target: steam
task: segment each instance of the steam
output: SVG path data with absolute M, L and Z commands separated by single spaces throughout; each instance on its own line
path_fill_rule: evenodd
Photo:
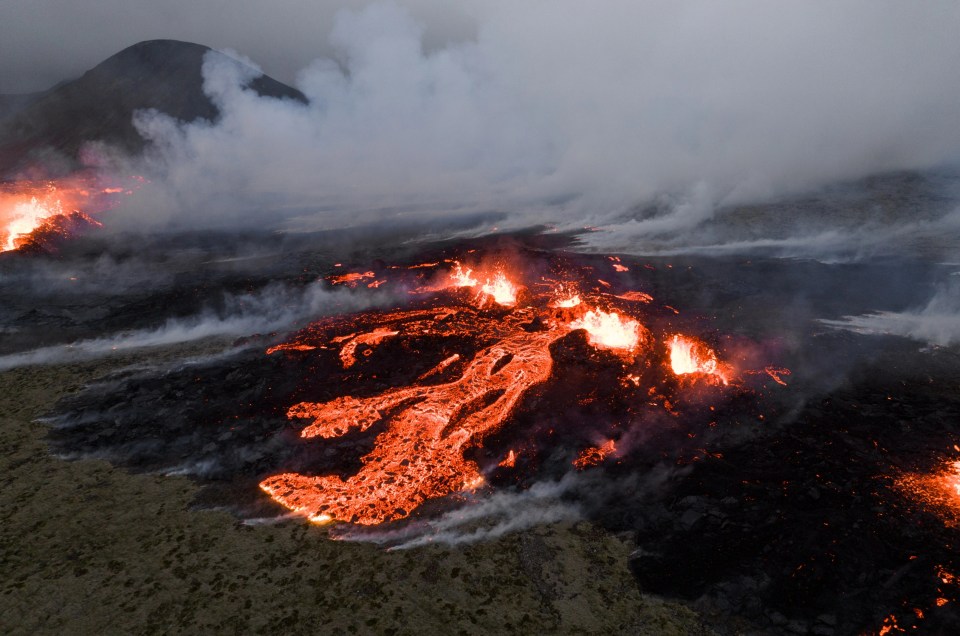
M 460 545 L 495 539 L 507 534 L 531 527 L 565 521 L 574 521 L 583 517 L 578 504 L 561 499 L 575 488 L 577 475 L 569 474 L 559 481 L 536 483 L 529 490 L 518 492 L 511 491 L 497 492 L 425 522 L 409 524 L 399 529 L 368 531 L 358 528 L 349 528 L 338 535 L 340 539 L 371 542 L 379 544 L 391 544 L 391 549 L 406 549 L 433 544 Z
M 458 215 L 505 209 L 511 215 L 502 227 L 548 222 L 563 228 L 610 228 L 595 240 L 627 244 L 636 237 L 676 243 L 688 229 L 711 221 L 717 209 L 888 170 L 925 168 L 960 158 L 960 85 L 952 65 L 960 56 L 960 8 L 947 4 L 917 6 L 891 2 L 807 3 L 605 3 L 603 10 L 563 0 L 559 4 L 490 2 L 467 5 L 477 24 L 476 37 L 426 49 L 423 25 L 397 4 L 383 3 L 337 14 L 329 40 L 334 58 L 317 60 L 299 73 L 297 85 L 309 98 L 309 104 L 260 97 L 244 87 L 256 72 L 221 53 L 209 55 L 204 66 L 205 90 L 223 113 L 219 122 L 181 123 L 154 111 L 137 115 L 138 130 L 155 145 L 144 169 L 155 178 L 151 188 L 115 216 L 136 226 L 148 221 L 211 225 L 241 223 L 318 229 L 431 219 L 441 224 Z M 634 205 L 666 199 L 668 211 L 659 218 L 638 219 L 631 215 Z
M 397 301 L 392 295 L 386 292 L 356 294 L 349 290 L 329 290 L 318 282 L 302 288 L 293 288 L 280 284 L 272 284 L 255 293 L 239 295 L 225 295 L 221 310 L 207 309 L 191 317 L 169 319 L 159 327 L 118 333 L 105 337 L 78 341 L 71 344 L 45 347 L 24 352 L 0 356 L 0 371 L 18 367 L 48 364 L 69 363 L 99 358 L 136 349 L 186 343 L 217 337 L 232 337 L 289 330 L 300 324 L 324 315 L 348 312 Z
M 846 316 L 838 320 L 822 320 L 823 323 L 834 328 L 845 329 L 863 334 L 892 335 L 902 336 L 936 345 L 946 346 L 960 343 L 960 282 L 954 280 L 937 292 L 924 307 L 912 311 L 896 312 L 878 312 L 855 316 Z M 954 277 L 960 276 L 960 273 L 955 273 Z

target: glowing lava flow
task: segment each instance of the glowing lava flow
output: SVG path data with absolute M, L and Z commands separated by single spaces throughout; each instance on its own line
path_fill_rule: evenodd
M 652 334 L 636 318 L 594 305 L 609 302 L 610 293 L 583 297 L 573 293 L 586 279 L 568 279 L 522 287 L 510 279 L 501 268 L 466 267 L 453 260 L 452 265 L 452 270 L 434 278 L 415 272 L 416 280 L 407 286 L 417 294 L 441 294 L 415 309 L 362 313 L 340 319 L 320 321 L 298 333 L 293 342 L 276 345 L 266 352 L 311 357 L 338 347 L 342 369 L 355 369 L 356 376 L 375 378 L 386 359 L 374 357 L 361 363 L 360 355 L 371 356 L 375 347 L 389 339 L 396 344 L 391 355 L 400 351 L 419 352 L 421 339 L 428 338 L 437 357 L 431 369 L 409 374 L 409 384 L 362 395 L 343 394 L 323 401 L 302 401 L 287 409 L 288 418 L 309 420 L 300 433 L 302 439 L 334 439 L 379 425 L 371 450 L 360 458 L 360 469 L 353 475 L 315 475 L 287 472 L 266 477 L 259 486 L 277 502 L 318 522 L 334 520 L 370 525 L 405 518 L 424 502 L 483 484 L 480 468 L 464 452 L 506 425 L 529 390 L 549 380 L 554 367 L 550 346 L 574 330 L 585 330 L 588 345 L 616 353 L 622 360 L 625 387 L 639 387 L 640 376 L 628 373 L 634 363 L 650 369 L 651 364 L 642 357 L 656 354 Z M 727 377 L 712 350 L 692 339 L 675 335 L 670 343 L 672 369 L 678 374 L 697 373 L 719 378 L 726 385 Z M 600 463 L 617 450 L 613 440 L 584 451 L 573 464 L 579 469 Z M 446 344 L 438 351 L 439 342 L 474 342 L 477 347 L 455 352 Z M 517 454 L 512 450 L 500 464 L 501 469 L 516 466 Z M 650 296 L 638 293 L 623 300 L 650 302 Z M 539 287 L 552 286 L 552 293 L 518 292 Z M 476 296 L 462 293 L 462 288 L 475 288 Z M 642 389 L 639 399 L 646 403 L 648 392 Z M 428 270 L 440 261 L 415 267 Z M 346 282 L 341 278 L 333 278 L 331 284 Z
M 483 483 L 477 465 L 463 457 L 463 448 L 503 425 L 526 390 L 548 379 L 553 365 L 549 346 L 562 332 L 556 328 L 532 334 L 517 327 L 514 332 L 476 355 L 458 380 L 446 384 L 395 389 L 370 398 L 343 397 L 326 403 L 303 402 L 292 407 L 287 416 L 313 420 L 301 433 L 303 438 L 341 436 L 353 428 L 364 430 L 390 414 L 386 430 L 378 436 L 374 450 L 362 458 L 363 466 L 357 474 L 345 480 L 335 476 L 311 476 L 289 473 L 272 476 L 261 482 L 261 488 L 284 506 L 307 515 L 312 521 L 340 520 L 369 525 L 404 517 L 426 500 Z
M 696 339 L 680 335 L 674 335 L 670 342 L 670 365 L 676 375 L 702 374 L 716 378 L 724 384 L 728 383 L 727 375 L 718 361 L 714 351 Z

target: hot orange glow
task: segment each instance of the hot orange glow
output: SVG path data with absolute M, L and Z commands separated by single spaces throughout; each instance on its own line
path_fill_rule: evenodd
M 585 329 L 587 342 L 594 347 L 613 351 L 632 363 L 663 350 L 652 346 L 653 336 L 630 309 L 629 313 L 608 294 L 582 297 L 574 292 L 593 278 L 589 272 L 556 280 L 542 277 L 533 283 L 523 278 L 523 270 L 481 265 L 468 267 L 456 261 L 444 260 L 417 266 L 387 268 L 405 279 L 395 283 L 419 294 L 431 294 L 414 309 L 367 312 L 321 321 L 299 332 L 292 341 L 269 348 L 268 353 L 284 352 L 310 359 L 321 351 L 338 350 L 342 369 L 351 369 L 349 378 L 374 378 L 376 383 L 351 393 L 349 388 L 324 401 L 302 401 L 287 408 L 288 418 L 305 420 L 301 439 L 332 439 L 377 428 L 371 450 L 360 458 L 360 468 L 350 475 L 285 472 L 267 477 L 260 485 L 276 502 L 319 523 L 333 520 L 369 525 L 406 518 L 425 501 L 483 485 L 481 469 L 466 451 L 508 424 L 527 392 L 550 379 L 554 369 L 551 346 L 574 330 Z M 433 361 L 420 367 L 398 386 L 378 375 L 385 359 L 370 353 L 389 340 L 391 351 L 436 355 Z M 669 344 L 684 345 L 690 370 L 726 380 L 714 353 L 694 339 L 675 336 Z M 583 451 L 573 464 L 578 470 L 604 461 L 617 451 L 613 440 Z M 625 362 L 616 384 L 624 391 L 635 391 L 642 378 Z M 426 280 L 422 270 L 441 262 L 452 263 L 452 269 Z M 375 277 L 373 272 L 340 275 L 337 279 L 347 283 Z M 623 300 L 649 302 L 649 295 L 630 291 Z M 518 456 L 512 449 L 498 466 L 514 467 Z M 590 306 L 592 301 L 609 303 L 621 312 Z M 666 370 L 665 359 L 643 367 Z M 675 371 L 682 362 L 671 351 L 671 362 Z M 457 351 L 461 342 L 475 343 Z
M 649 294 L 642 292 L 634 291 L 630 291 L 616 296 L 618 298 L 630 301 L 649 303 L 653 301 L 653 297 Z
M 960 527 L 960 460 L 951 460 L 945 462 L 939 470 L 930 474 L 914 473 L 905 473 L 897 478 L 896 485 L 899 490 L 942 519 L 945 525 L 952 527 Z
M 677 375 L 700 374 L 713 377 L 724 384 L 728 383 L 727 374 L 718 361 L 714 351 L 698 340 L 687 336 L 674 335 L 669 343 L 670 353 L 670 364 L 673 371 Z
M 582 470 L 588 467 L 598 465 L 604 461 L 606 457 L 616 451 L 615 441 L 609 440 L 600 446 L 588 448 L 582 451 L 574 461 L 573 465 L 577 470 Z
M 350 334 L 347 338 L 347 342 L 342 348 L 339 355 L 344 367 L 349 368 L 356 363 L 356 351 L 358 346 L 365 345 L 373 347 L 379 344 L 385 339 L 398 334 L 399 332 L 384 328 L 377 328 L 371 332 L 357 335 Z
M 450 273 L 450 286 L 457 287 L 472 287 L 480 283 L 473 277 L 473 271 L 468 268 L 463 268 L 459 262 L 456 262 Z
M 25 180 L 0 185 L 0 252 L 15 250 L 31 245 L 35 246 L 55 236 L 64 237 L 75 233 L 81 228 L 101 225 L 89 215 L 111 207 L 111 195 L 123 193 L 129 194 L 133 191 L 118 187 L 101 187 L 92 176 L 75 176 L 58 181 L 33 181 Z
M 481 288 L 481 292 L 491 297 L 497 304 L 508 307 L 516 304 L 517 298 L 517 288 L 506 276 L 503 272 L 496 272 L 492 279 L 488 279 Z
M 633 351 L 639 346 L 641 337 L 641 327 L 638 321 L 628 318 L 622 318 L 615 312 L 608 313 L 602 310 L 588 310 L 581 319 L 579 318 L 568 325 L 570 329 L 585 329 L 588 334 L 588 341 L 593 345 L 599 348 L 627 351 Z
M 552 307 L 559 308 L 571 308 L 576 307 L 580 305 L 582 301 L 579 295 L 574 295 L 572 296 L 558 299 L 551 304 Z
M 329 282 L 334 285 L 345 284 L 349 286 L 355 286 L 362 281 L 369 278 L 375 278 L 376 274 L 372 271 L 366 272 L 354 272 L 328 277 Z
M 287 411 L 290 418 L 308 418 L 312 422 L 300 433 L 303 438 L 340 436 L 352 429 L 365 430 L 391 412 L 386 430 L 378 436 L 374 450 L 362 458 L 363 466 L 357 474 L 345 480 L 335 476 L 310 476 L 287 472 L 261 481 L 261 488 L 284 506 L 307 515 L 312 520 L 320 522 L 332 519 L 363 524 L 374 524 L 407 516 L 424 501 L 477 485 L 482 478 L 476 465 L 462 456 L 464 448 L 503 425 L 526 390 L 548 379 L 553 365 L 548 346 L 561 334 L 558 327 L 531 334 L 514 324 L 500 341 L 478 353 L 457 380 L 445 384 L 394 389 L 369 398 L 343 397 L 324 403 L 301 402 Z

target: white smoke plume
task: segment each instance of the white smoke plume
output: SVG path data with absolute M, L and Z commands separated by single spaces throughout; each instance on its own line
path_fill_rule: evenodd
M 596 5 L 557 0 L 550 2 L 483 2 L 464 5 L 476 24 L 475 36 L 426 47 L 423 25 L 398 3 L 380 3 L 338 14 L 328 39 L 334 57 L 317 60 L 299 74 L 297 83 L 310 104 L 259 97 L 243 87 L 251 74 L 221 55 L 207 56 L 204 88 L 223 113 L 219 122 L 180 123 L 158 113 L 140 113 L 136 124 L 155 147 L 145 168 L 155 179 L 141 198 L 115 213 L 112 223 L 173 222 L 210 225 L 244 223 L 326 228 L 432 218 L 439 224 L 459 214 L 508 210 L 507 226 L 547 222 L 563 227 L 604 226 L 636 236 L 675 236 L 711 218 L 717 206 L 755 200 L 886 170 L 925 168 L 960 158 L 960 77 L 952 69 L 960 54 L 960 6 L 948 3 L 846 2 L 608 2 Z M 624 222 L 626 210 L 661 194 L 678 197 L 672 212 L 664 218 Z
M 205 310 L 194 316 L 170 319 L 159 327 L 118 333 L 103 337 L 0 356 L 0 371 L 18 367 L 47 364 L 69 363 L 99 358 L 141 348 L 172 345 L 216 337 L 235 337 L 289 330 L 318 317 L 335 313 L 345 313 L 383 304 L 394 304 L 397 298 L 389 292 L 379 292 L 356 294 L 349 290 L 329 290 L 318 282 L 302 288 L 293 288 L 279 284 L 272 284 L 255 293 L 225 296 L 222 308 Z
M 960 282 L 952 281 L 949 285 L 942 287 L 923 308 L 899 312 L 877 312 L 856 316 L 846 316 L 838 320 L 822 320 L 821 322 L 831 327 L 848 330 L 863 334 L 902 336 L 935 345 L 944 346 L 960 344 Z M 959 277 L 960 273 L 955 273 L 954 278 Z
M 412 523 L 396 530 L 376 531 L 349 528 L 336 536 L 340 539 L 388 544 L 394 549 L 405 549 L 434 544 L 459 545 L 494 539 L 513 532 L 536 526 L 582 518 L 581 506 L 561 498 L 576 488 L 577 474 L 568 474 L 559 481 L 539 482 L 527 490 L 498 492 L 477 499 L 428 521 Z

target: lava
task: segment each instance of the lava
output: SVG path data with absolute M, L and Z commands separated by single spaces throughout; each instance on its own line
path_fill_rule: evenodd
M 960 527 L 960 460 L 945 460 L 940 469 L 930 473 L 906 473 L 898 477 L 896 481 L 897 488 L 926 509 L 940 517 L 947 526 Z
M 678 375 L 701 374 L 705 376 L 714 378 L 724 384 L 728 383 L 727 373 L 717 359 L 715 352 L 697 339 L 680 335 L 674 335 L 669 343 L 670 353 L 670 365 L 674 373 Z
M 399 283 L 425 297 L 416 308 L 391 311 L 372 311 L 317 322 L 295 335 L 293 340 L 266 350 L 306 360 L 338 348 L 342 368 L 351 370 L 353 378 L 364 378 L 368 366 L 357 353 L 368 356 L 387 339 L 396 344 L 393 350 L 419 355 L 421 338 L 444 342 L 432 367 L 397 387 L 378 383 L 374 391 L 345 388 L 331 399 L 298 402 L 287 409 L 287 418 L 304 421 L 300 436 L 304 440 L 333 440 L 377 428 L 371 449 L 360 458 L 360 468 L 350 475 L 285 472 L 265 477 L 259 486 L 278 503 L 317 522 L 339 521 L 370 525 L 406 518 L 424 502 L 483 485 L 483 472 L 467 452 L 510 422 L 525 395 L 551 379 L 555 367 L 550 347 L 575 330 L 585 330 L 587 345 L 622 356 L 621 376 L 615 385 L 628 392 L 637 391 L 636 402 L 645 407 L 657 388 L 641 386 L 640 368 L 666 368 L 648 360 L 663 350 L 653 345 L 653 333 L 606 294 L 582 296 L 570 290 L 583 289 L 589 273 L 562 275 L 560 281 L 542 278 L 531 287 L 517 268 L 509 275 L 501 264 L 464 263 L 444 259 L 452 268 L 426 284 L 420 270 L 440 264 L 440 260 L 410 267 L 391 267 L 397 276 L 416 277 Z M 670 362 L 677 373 L 702 373 L 726 383 L 726 376 L 713 351 L 691 338 L 673 336 Z M 573 462 L 577 470 L 600 463 L 617 450 L 613 440 L 586 450 Z M 328 280 L 334 285 L 374 278 L 373 272 L 339 275 Z M 653 299 L 643 292 L 627 292 L 624 300 L 648 303 Z M 511 450 L 498 466 L 508 471 L 516 467 L 516 453 Z M 451 343 L 474 342 L 475 346 L 453 352 Z M 550 287 L 541 293 L 519 291 Z M 460 292 L 474 287 L 475 295 Z
M 378 436 L 374 450 L 362 458 L 363 466 L 357 474 L 345 480 L 335 476 L 310 476 L 287 472 L 261 481 L 261 488 L 284 506 L 307 515 L 313 521 L 341 520 L 366 525 L 404 517 L 427 499 L 439 497 L 478 483 L 482 477 L 476 464 L 463 457 L 463 449 L 503 425 L 526 390 L 548 379 L 553 366 L 549 346 L 560 334 L 559 326 L 537 333 L 528 333 L 514 320 L 507 336 L 478 353 L 458 380 L 444 384 L 393 389 L 369 398 L 345 397 L 324 403 L 304 402 L 291 407 L 287 416 L 312 420 L 301 434 L 302 438 L 342 436 L 352 429 L 365 430 L 391 413 L 386 430 Z
M 501 272 L 497 272 L 492 279 L 485 282 L 481 288 L 481 292 L 492 298 L 497 304 L 508 307 L 516 304 L 517 298 L 517 287 Z
M 582 470 L 589 467 L 597 465 L 603 462 L 608 456 L 616 451 L 616 446 L 614 440 L 609 440 L 600 446 L 587 448 L 581 452 L 573 462 L 573 466 L 578 470 Z
M 633 351 L 639 346 L 641 339 L 641 326 L 638 321 L 628 318 L 624 318 L 615 312 L 607 312 L 597 309 L 590 309 L 583 316 L 570 323 L 570 329 L 585 329 L 588 334 L 588 341 L 599 348 L 619 350 L 629 352 Z
M 54 238 L 72 235 L 90 227 L 100 226 L 90 215 L 111 207 L 117 194 L 132 194 L 132 190 L 120 187 L 102 187 L 94 177 L 78 175 L 58 181 L 35 181 L 25 180 L 0 184 L 0 252 L 24 249 L 30 247 L 43 248 Z

